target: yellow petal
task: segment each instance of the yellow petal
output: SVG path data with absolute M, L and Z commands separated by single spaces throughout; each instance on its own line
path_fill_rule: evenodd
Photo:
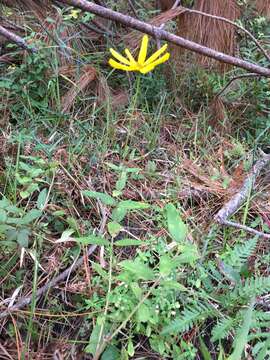
M 110 66 L 116 69 L 127 71 L 133 71 L 137 69 L 134 69 L 134 66 L 127 66 L 117 62 L 115 60 L 111 59 L 109 59 L 109 62 Z
M 141 70 L 140 68 L 140 72 L 143 74 L 145 74 L 151 71 L 156 67 L 154 66 L 152 66 L 151 64 L 147 66 L 142 68 Z
M 162 57 L 155 61 L 142 68 L 140 71 L 141 73 L 145 74 L 153 70 L 154 68 L 160 64 L 164 63 L 165 62 L 170 58 L 170 54 L 168 53 L 166 53 L 166 54 L 162 56 Z
M 130 62 L 130 64 L 135 65 L 136 63 L 136 62 L 134 58 L 128 49 L 125 49 L 125 52 Z
M 161 57 L 150 64 L 147 66 L 151 65 L 155 67 L 167 61 L 170 57 L 170 53 L 166 52 L 168 53 L 165 54 Z
M 164 45 L 151 56 L 145 61 L 144 65 L 148 65 L 157 59 L 161 54 L 167 50 L 168 44 L 166 44 Z
M 129 65 L 130 65 L 130 64 L 129 60 L 124 57 L 113 49 L 111 48 L 110 47 L 110 51 L 112 55 L 113 56 L 118 60 L 124 64 Z
M 141 65 L 143 65 L 145 61 L 147 54 L 148 42 L 149 40 L 148 35 L 144 35 L 142 39 L 141 46 L 138 58 L 138 63 Z

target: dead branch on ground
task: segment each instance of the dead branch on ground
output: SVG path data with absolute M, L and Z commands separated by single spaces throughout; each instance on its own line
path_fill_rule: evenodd
M 220 224 L 234 227 L 248 232 L 258 236 L 270 239 L 270 234 L 266 234 L 262 232 L 256 230 L 245 225 L 233 222 L 227 219 L 234 214 L 238 210 L 248 197 L 253 187 L 258 176 L 261 172 L 270 162 L 270 154 L 262 153 L 262 156 L 257 161 L 254 165 L 244 181 L 242 186 L 238 192 L 223 206 L 215 216 L 214 220 Z
M 8 30 L 4 27 L 0 25 L 0 34 L 12 42 L 17 44 L 20 47 L 28 51 L 33 52 L 37 52 L 37 49 L 33 47 L 31 47 L 26 43 L 24 39 L 19 36 Z

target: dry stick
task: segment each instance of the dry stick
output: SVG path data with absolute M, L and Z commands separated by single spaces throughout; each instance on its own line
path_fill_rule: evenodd
M 36 297 L 38 298 L 44 294 L 52 287 L 53 287 L 60 282 L 64 280 L 68 277 L 71 272 L 73 272 L 83 264 L 84 260 L 84 256 L 83 256 L 78 259 L 78 260 L 65 270 L 46 284 L 36 291 Z M 30 304 L 32 300 L 32 295 L 26 297 L 22 297 L 16 304 L 4 311 L 0 313 L 0 319 L 4 318 L 10 314 L 10 313 L 18 310 Z M 93 245 L 88 249 L 87 254 L 89 256 L 96 250 L 97 246 L 98 245 Z
M 269 77 L 270 75 L 270 69 L 254 64 L 236 57 L 231 56 L 188 40 L 164 30 L 134 18 L 95 4 L 86 0 L 60 0 L 64 3 L 81 9 L 85 11 L 90 12 L 102 17 L 119 22 L 127 26 L 148 34 L 156 38 L 170 42 L 187 49 L 208 57 L 236 66 L 258 74 Z
M 37 52 L 37 49 L 33 47 L 29 47 L 27 43 L 26 43 L 24 39 L 17 35 L 12 32 L 8 31 L 7 29 L 0 25 L 0 34 L 12 42 L 17 44 L 18 46 L 31 52 Z
M 226 90 L 231 84 L 233 82 L 236 80 L 244 78 L 255 77 L 261 77 L 261 75 L 253 73 L 244 73 L 246 74 L 242 74 L 234 77 L 230 79 L 226 85 L 214 96 L 216 97 L 220 97 L 222 93 L 224 93 Z
M 270 162 L 270 154 L 265 154 L 263 153 L 262 157 L 256 162 L 252 169 L 249 173 L 244 182 L 241 188 L 219 211 L 214 218 L 215 221 L 222 225 L 226 225 L 235 227 L 246 231 L 256 235 L 262 237 L 270 239 L 270 234 L 266 234 L 262 232 L 253 229 L 247 226 L 227 220 L 232 214 L 236 212 L 245 201 L 250 191 L 254 185 L 257 177 L 260 173 Z

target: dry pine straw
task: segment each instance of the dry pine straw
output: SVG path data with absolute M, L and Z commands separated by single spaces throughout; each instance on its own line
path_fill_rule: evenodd
M 235 28 L 231 25 L 227 23 L 201 15 L 193 13 L 184 13 L 178 17 L 178 35 L 208 47 L 234 56 L 236 46 L 235 41 Z M 236 0 L 214 0 L 197 0 L 193 9 L 202 12 L 209 14 L 226 18 L 234 22 L 240 15 L 240 11 Z M 203 66 L 208 67 L 217 66 L 223 70 L 225 70 L 228 65 L 222 63 L 218 63 L 214 60 L 200 55 L 195 55 L 197 61 Z M 183 49 L 175 46 L 172 52 L 178 63 L 181 70 L 189 53 Z

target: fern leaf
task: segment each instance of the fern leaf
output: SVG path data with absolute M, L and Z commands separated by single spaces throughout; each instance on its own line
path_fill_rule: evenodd
M 243 244 L 239 245 L 237 245 L 232 249 L 224 260 L 224 262 L 236 270 L 240 270 L 241 268 L 247 261 L 254 251 L 256 247 L 257 242 L 257 238 L 253 238 Z
M 218 322 L 214 327 L 212 330 L 212 334 L 211 341 L 215 342 L 216 341 L 223 339 L 227 337 L 235 322 L 235 319 L 229 318 L 224 318 Z
M 266 356 L 269 355 L 270 345 L 270 335 L 265 342 L 264 342 L 260 351 L 256 359 L 258 360 L 262 360 L 266 359 Z
M 270 291 L 270 277 L 254 277 L 256 278 L 251 278 L 247 279 L 241 287 L 239 287 L 239 295 L 242 297 L 247 297 L 249 298 L 255 296 L 260 296 Z
M 192 307 L 190 306 L 184 309 L 180 317 L 175 320 L 170 324 L 163 329 L 162 334 L 163 335 L 165 335 L 175 333 L 181 333 L 189 331 L 196 323 L 202 320 L 205 320 L 209 315 L 213 314 L 213 309 L 211 309 L 205 305 L 201 304 L 199 305 L 197 304 Z
M 260 321 L 270 321 L 270 312 L 268 311 L 269 312 L 261 311 L 254 311 L 254 316 L 253 316 L 255 320 Z

